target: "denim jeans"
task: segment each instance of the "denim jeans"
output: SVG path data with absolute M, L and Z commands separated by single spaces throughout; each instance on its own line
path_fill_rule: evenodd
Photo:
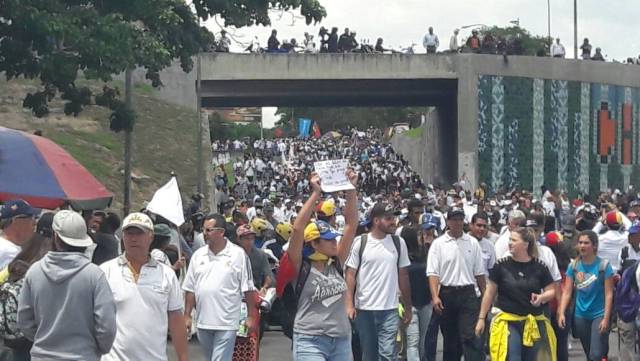
M 350 336 L 340 337 L 337 338 L 323 335 L 310 335 L 294 333 L 293 338 L 293 361 L 350 361 L 352 356 L 351 347 L 351 340 Z
M 599 331 L 599 325 L 603 318 L 601 317 L 591 320 L 575 317 L 573 320 L 578 338 L 579 338 L 588 361 L 599 361 L 608 354 L 609 344 L 608 346 L 609 330 L 602 334 Z
M 407 340 L 407 361 L 419 361 L 425 359 L 425 340 L 431 317 L 433 308 L 432 304 L 428 304 L 419 308 L 413 307 L 412 310 L 412 319 L 406 330 Z
M 226 331 L 228 330 L 210 330 L 198 328 L 197 334 L 199 342 L 203 349 L 206 361 L 232 361 L 236 336 L 236 330 Z
M 515 322 L 509 322 L 509 331 L 508 346 L 507 361 L 535 361 L 538 353 L 542 345 L 546 343 L 547 338 L 546 329 L 544 322 L 540 321 L 537 322 L 541 338 L 534 343 L 532 347 L 523 346 L 522 341 L 524 325 L 525 321 L 517 321 Z
M 397 309 L 373 311 L 357 310 L 355 322 L 360 341 L 363 361 L 394 361 L 397 359 L 396 338 L 399 326 L 399 317 Z

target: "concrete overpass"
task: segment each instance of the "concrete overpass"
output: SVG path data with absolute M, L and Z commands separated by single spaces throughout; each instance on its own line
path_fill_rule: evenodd
M 552 104 L 559 93 L 561 102 L 564 89 L 592 84 L 606 88 L 619 86 L 630 98 L 622 102 L 632 104 L 633 154 L 640 153 L 638 134 L 638 111 L 640 79 L 640 67 L 620 64 L 533 57 L 509 57 L 506 62 L 502 56 L 463 54 L 429 56 L 424 55 L 322 54 L 313 55 L 293 54 L 231 54 L 209 53 L 201 55 L 201 104 L 205 106 L 401 106 L 432 105 L 438 108 L 436 126 L 431 127 L 429 137 L 443 140 L 437 155 L 436 169 L 423 170 L 432 181 L 448 181 L 465 175 L 472 185 L 488 179 L 479 169 L 484 140 L 492 142 L 492 179 L 496 188 L 508 182 L 507 166 L 499 163 L 510 157 L 499 141 L 483 138 L 482 100 L 481 94 L 484 83 L 489 82 L 492 100 L 489 111 L 495 130 L 510 126 L 511 120 L 503 120 L 504 105 L 499 97 L 511 97 L 514 102 L 523 101 L 532 109 L 530 116 L 524 115 L 525 121 L 536 124 L 536 108 L 540 114 L 540 101 L 533 98 L 541 92 L 547 101 L 542 106 L 549 118 L 565 120 L 573 116 L 559 103 Z M 161 75 L 165 85 L 159 95 L 167 100 L 191 107 L 197 103 L 195 71 L 186 75 L 178 68 L 170 68 Z M 513 86 L 503 83 L 504 79 L 529 82 L 524 89 L 533 92 L 522 95 L 509 93 Z M 522 155 L 517 167 L 522 167 L 522 161 L 533 162 L 532 167 L 538 166 L 534 148 L 531 161 Z M 600 129 L 597 123 L 585 129 L 590 137 Z M 620 155 L 624 148 L 618 144 L 610 156 Z M 582 142 L 597 143 L 599 139 L 586 137 Z M 584 121 L 595 116 L 583 111 Z M 571 123 L 568 132 L 579 129 Z M 595 97 L 592 86 L 588 97 Z M 534 179 L 532 185 L 537 186 L 540 181 Z M 638 163 L 640 156 L 635 156 L 634 161 Z M 531 179 L 526 179 L 522 184 L 528 184 Z M 554 183 L 566 184 L 556 179 Z M 624 129 L 617 133 L 621 137 Z M 556 154 L 560 157 L 570 154 Z

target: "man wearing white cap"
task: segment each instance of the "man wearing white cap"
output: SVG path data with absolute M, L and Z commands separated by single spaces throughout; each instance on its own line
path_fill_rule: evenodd
M 34 341 L 30 356 L 33 361 L 46 360 L 71 360 L 98 361 L 101 355 L 108 353 L 113 343 L 116 333 L 116 310 L 113 296 L 105 276 L 98 266 L 91 263 L 83 254 L 86 248 L 94 243 L 87 234 L 86 223 L 80 215 L 72 211 L 62 210 L 55 215 L 53 221 L 53 250 L 42 259 L 32 265 L 26 275 L 19 299 L 17 323 L 26 338 Z
M 160 263 L 150 256 L 149 249 L 154 237 L 154 225 L 149 217 L 142 213 L 131 213 L 124 219 L 122 228 L 125 253 L 120 256 L 101 265 L 116 300 L 117 315 L 116 319 L 117 327 L 116 339 L 110 352 L 102 357 L 102 361 L 128 360 L 133 361 L 167 361 L 167 327 L 168 327 L 179 361 L 187 361 L 187 343 L 186 330 L 183 312 L 182 292 L 174 271 L 169 266 Z

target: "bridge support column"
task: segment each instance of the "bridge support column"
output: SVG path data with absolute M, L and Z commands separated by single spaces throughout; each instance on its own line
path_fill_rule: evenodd
M 459 66 L 457 97 L 457 156 L 458 160 L 457 173 L 457 178 L 465 180 L 468 189 L 473 190 L 477 187 L 479 181 L 478 158 L 478 123 L 477 119 L 478 105 L 478 76 L 473 71 L 473 67 L 470 62 L 472 58 L 461 58 Z

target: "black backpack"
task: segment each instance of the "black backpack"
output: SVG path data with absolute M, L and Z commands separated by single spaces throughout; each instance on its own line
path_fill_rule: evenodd
M 283 309 L 281 313 L 281 324 L 283 332 L 288 338 L 292 339 L 293 335 L 293 327 L 298 308 L 298 303 L 300 295 L 308 278 L 311 268 L 311 262 L 307 259 L 303 259 L 299 268 L 295 284 L 291 283 L 287 284 L 284 289 L 281 298 Z M 343 277 L 343 271 L 342 266 L 338 260 L 335 257 L 332 266 L 335 267 L 338 273 Z

